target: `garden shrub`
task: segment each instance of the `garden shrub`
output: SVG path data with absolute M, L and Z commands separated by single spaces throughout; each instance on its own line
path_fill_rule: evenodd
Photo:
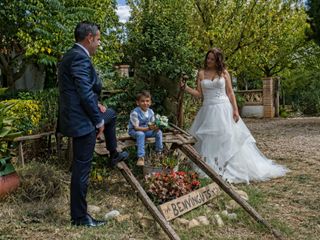
M 58 198 L 62 196 L 67 192 L 68 186 L 66 183 L 68 180 L 68 174 L 62 171 L 53 165 L 42 163 L 32 162 L 24 168 L 18 171 L 21 181 L 21 185 L 14 195 L 17 200 L 21 200 L 23 202 L 47 201 L 53 198 Z
M 0 88 L 0 96 L 5 95 L 8 89 L 9 88 Z
M 38 102 L 40 107 L 40 122 L 39 122 L 37 131 L 39 132 L 43 132 L 50 131 L 54 130 L 56 125 L 58 108 L 58 89 L 56 88 L 51 88 L 53 89 L 48 89 L 40 91 L 32 92 L 19 92 L 18 94 L 18 98 L 24 100 L 33 100 Z
M 12 99 L 17 97 L 18 92 L 19 91 L 8 88 L 0 88 L 0 100 L 5 100 Z
M 12 116 L 18 119 L 14 123 L 17 128 L 25 134 L 34 134 L 34 133 L 51 131 L 55 129 L 57 119 L 58 99 L 58 92 L 57 88 L 48 89 L 39 91 L 9 91 L 4 88 L 0 89 L 0 98 L 6 100 L 1 101 L 2 107 L 4 103 L 11 103 L 15 105 L 11 110 L 7 112 L 7 116 Z M 4 95 L 1 95 L 2 91 Z
M 15 118 L 14 124 L 15 126 L 18 130 L 28 134 L 32 134 L 34 129 L 36 129 L 39 125 L 41 117 L 41 106 L 38 101 L 30 100 L 11 99 L 9 100 L 1 101 L 0 106 L 3 106 L 7 104 L 12 104 L 13 106 L 6 112 L 6 116 Z

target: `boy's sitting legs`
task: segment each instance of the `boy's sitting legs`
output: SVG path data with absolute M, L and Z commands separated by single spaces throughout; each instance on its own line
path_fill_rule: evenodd
M 136 139 L 137 153 L 138 160 L 137 162 L 137 166 L 144 166 L 145 148 L 145 141 L 146 135 L 145 137 L 145 132 L 141 131 L 132 131 L 128 134 L 132 137 Z
M 142 131 L 133 131 L 129 132 L 129 135 L 134 138 L 136 139 L 137 151 L 138 160 L 137 162 L 137 166 L 144 166 L 145 159 L 145 139 L 148 138 L 155 137 L 155 149 L 157 153 L 157 154 L 161 154 L 163 149 L 162 136 L 162 132 L 161 130 L 153 131 L 155 130 L 151 130 L 149 131 L 144 132 Z
M 155 150 L 157 154 L 161 154 L 163 149 L 162 133 L 162 131 L 160 130 L 156 131 L 154 131 L 153 135 L 155 138 Z

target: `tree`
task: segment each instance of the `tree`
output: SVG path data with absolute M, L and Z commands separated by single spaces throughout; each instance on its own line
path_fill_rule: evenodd
M 286 70 L 283 75 L 284 80 L 283 83 L 283 91 L 285 99 L 285 104 L 292 104 L 295 109 L 301 111 L 306 114 L 320 114 L 320 52 L 320 46 L 311 40 L 305 48 L 305 51 L 308 52 L 308 56 L 303 58 L 299 63 L 299 67 L 292 69 Z
M 189 14 L 192 10 L 192 6 L 185 1 L 181 0 L 163 0 L 159 1 L 145 0 L 140 1 L 130 1 L 129 3 L 132 10 L 130 19 L 127 25 L 128 33 L 128 39 L 126 51 L 130 64 L 134 66 L 135 72 L 135 81 L 139 82 L 138 87 L 152 89 L 153 98 L 159 108 L 158 110 L 173 114 L 175 109 L 171 107 L 176 100 L 178 85 L 178 81 L 183 71 L 191 74 L 194 60 L 195 61 L 198 49 L 192 43 L 192 39 L 189 26 L 192 23 Z
M 49 1 L 35 0 L 25 0 L 17 1 L 3 0 L 0 4 L 1 8 L 0 15 L 1 26 L 0 27 L 0 68 L 6 79 L 6 85 L 13 89 L 15 81 L 24 73 L 23 69 L 28 61 L 29 61 L 55 68 L 55 65 L 63 53 L 73 44 L 74 40 L 73 33 L 75 25 L 80 21 L 87 20 L 96 22 L 100 24 L 104 35 L 101 53 L 96 57 L 106 63 L 105 61 L 114 62 L 117 57 L 115 47 L 117 44 L 113 33 L 107 34 L 107 29 L 111 29 L 117 26 L 118 19 L 115 13 L 115 1 L 111 0 L 103 0 L 98 2 L 91 0 L 83 1 L 85 0 L 53 0 Z
M 306 4 L 307 6 L 307 12 L 309 16 L 308 23 L 309 21 L 311 29 L 308 32 L 307 30 L 307 35 L 312 39 L 313 39 L 318 43 L 316 44 L 320 45 L 320 1 L 318 0 L 308 0 Z
M 232 68 L 235 73 L 239 75 L 243 72 L 254 71 L 261 75 L 268 76 L 272 76 L 280 72 L 291 64 L 295 57 L 295 53 L 302 50 L 306 41 L 303 33 L 306 28 L 306 15 L 299 1 L 288 1 L 276 0 L 272 1 L 240 0 L 231 1 L 225 0 L 193 0 L 196 11 L 193 11 L 193 15 L 194 23 L 193 27 L 195 35 L 194 37 L 201 40 L 203 44 L 203 50 L 214 46 L 223 49 L 226 56 L 228 65 Z

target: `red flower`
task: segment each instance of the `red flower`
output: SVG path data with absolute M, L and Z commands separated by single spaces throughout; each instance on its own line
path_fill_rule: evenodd
M 162 173 L 156 173 L 145 177 L 146 182 L 147 186 L 146 191 L 161 202 L 163 202 L 179 197 L 188 193 L 200 187 L 200 183 L 198 180 L 198 174 L 190 172 L 185 172 L 181 171 L 177 172 L 172 171 L 169 173 L 164 172 Z

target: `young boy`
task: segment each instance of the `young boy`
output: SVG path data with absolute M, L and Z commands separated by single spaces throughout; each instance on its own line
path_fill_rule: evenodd
M 154 112 L 149 108 L 151 104 L 151 94 L 147 91 L 142 91 L 141 93 L 137 94 L 136 99 L 136 103 L 138 107 L 133 110 L 130 115 L 129 128 L 129 135 L 136 139 L 137 145 L 137 155 L 138 157 L 137 166 L 144 166 L 145 148 L 145 138 L 155 137 L 155 148 L 156 152 L 160 154 L 163 148 L 162 139 L 162 134 L 161 130 L 151 123 L 155 122 Z

